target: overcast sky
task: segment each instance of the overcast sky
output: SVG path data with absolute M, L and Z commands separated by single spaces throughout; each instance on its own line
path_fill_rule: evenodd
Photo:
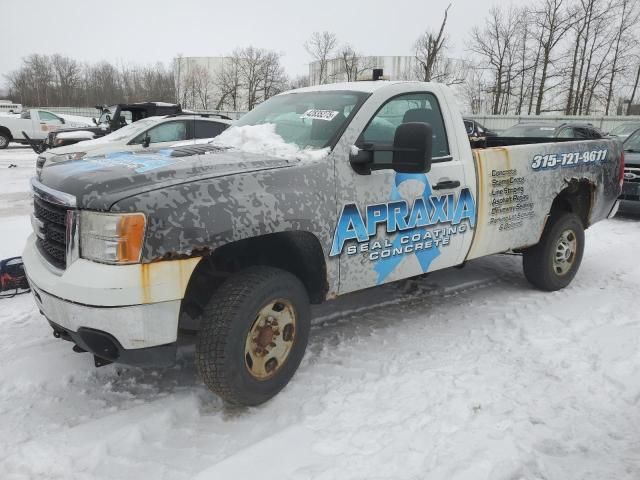
M 0 0 L 3 21 L 0 27 L 0 76 L 19 67 L 21 58 L 31 53 L 53 54 L 61 53 L 83 61 L 103 60 L 142 63 L 168 62 L 179 53 L 185 56 L 219 56 L 231 52 L 235 47 L 251 45 L 274 50 L 282 54 L 282 61 L 288 75 L 306 74 L 309 57 L 303 45 L 313 31 L 329 30 L 335 33 L 341 43 L 350 43 L 357 51 L 370 55 L 411 55 L 413 42 L 426 27 L 439 27 L 446 4 L 451 3 L 448 25 L 455 55 L 463 54 L 465 41 L 472 26 L 482 20 L 493 0 L 322 0 L 318 1 L 262 0 L 234 0 L 216 1 L 194 0 L 89 0 Z

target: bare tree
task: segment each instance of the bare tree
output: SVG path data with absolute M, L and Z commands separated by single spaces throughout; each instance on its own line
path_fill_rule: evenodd
M 636 71 L 635 79 L 631 93 L 626 113 L 626 114 L 630 116 L 633 103 L 640 81 L 640 62 L 639 60 L 638 65 Z
M 309 82 L 309 77 L 306 75 L 299 75 L 294 78 L 290 79 L 289 82 L 288 89 L 294 89 L 306 87 L 310 85 Z
M 318 62 L 319 68 L 317 82 L 314 77 L 310 79 L 312 84 L 323 84 L 328 83 L 328 63 L 332 56 L 337 45 L 337 39 L 334 33 L 326 31 L 321 32 L 314 32 L 309 40 L 305 42 L 304 47 L 314 60 Z
M 489 12 L 489 16 L 483 28 L 473 27 L 471 39 L 468 49 L 481 58 L 493 72 L 494 79 L 492 89 L 493 93 L 492 114 L 501 114 L 501 103 L 504 102 L 503 96 L 509 93 L 513 77 L 513 69 L 516 61 L 515 44 L 516 32 L 519 26 L 517 11 L 510 5 L 505 11 L 500 7 L 492 7 Z
M 636 0 L 619 0 L 616 6 L 618 21 L 618 25 L 614 32 L 613 43 L 615 47 L 612 57 L 611 62 L 607 92 L 605 111 L 605 115 L 609 114 L 610 107 L 612 100 L 616 75 L 624 71 L 627 62 L 624 62 L 632 48 L 633 42 L 632 29 L 637 25 L 640 20 L 640 3 Z
M 541 76 L 538 85 L 538 92 L 535 112 L 537 115 L 541 114 L 543 101 L 551 68 L 555 60 L 553 54 L 556 47 L 565 34 L 572 25 L 572 20 L 563 7 L 564 0 L 545 0 L 541 9 L 536 11 L 534 15 L 536 25 L 540 32 L 541 68 Z
M 356 52 L 354 48 L 349 44 L 345 44 L 338 50 L 336 59 L 335 60 L 338 64 L 338 68 L 331 74 L 327 72 L 328 77 L 331 77 L 332 81 L 340 80 L 341 81 L 355 81 L 365 72 L 373 68 L 374 66 L 371 58 L 362 55 Z
M 451 4 L 449 4 L 445 10 L 443 19 L 437 33 L 431 29 L 427 29 L 418 39 L 415 44 L 415 58 L 421 68 L 421 81 L 430 81 L 434 80 L 434 74 L 438 64 L 442 63 L 444 59 L 442 58 L 446 50 L 447 36 L 445 33 L 445 28 L 448 14 Z
M 238 57 L 232 55 L 224 58 L 223 67 L 218 73 L 216 82 L 220 95 L 216 109 L 221 109 L 225 104 L 235 111 L 239 109 L 241 83 Z
M 261 101 L 266 100 L 279 93 L 285 90 L 287 85 L 287 79 L 280 61 L 280 54 L 272 51 L 266 51 L 263 57 L 261 68 L 261 84 L 262 96 Z

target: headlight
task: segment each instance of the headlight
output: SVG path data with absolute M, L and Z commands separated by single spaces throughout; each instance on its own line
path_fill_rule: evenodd
M 146 220 L 145 215 L 141 213 L 121 214 L 100 213 L 87 211 L 80 211 L 80 257 L 102 263 L 117 264 L 127 264 L 136 263 L 140 261 L 144 239 Z
M 78 160 L 83 158 L 86 156 L 86 152 L 73 152 L 75 153 L 61 154 L 57 154 L 52 157 L 51 156 L 51 161 L 56 162 L 58 162 L 70 160 Z

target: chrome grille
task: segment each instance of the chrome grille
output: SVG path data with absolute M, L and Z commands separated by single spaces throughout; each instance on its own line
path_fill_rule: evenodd
M 62 269 L 66 268 L 66 220 L 68 208 L 47 202 L 38 197 L 34 197 L 34 216 L 39 221 L 40 231 L 36 232 L 38 236 L 37 240 L 37 244 L 41 252 L 48 261 L 55 266 Z
M 640 183 L 640 168 L 636 167 L 625 167 L 624 172 L 624 182 Z
M 77 219 L 76 200 L 74 196 L 54 190 L 41 183 L 34 177 L 31 182 L 34 195 L 34 211 L 32 215 L 32 226 L 37 236 L 36 244 L 43 257 L 52 265 L 60 269 L 65 269 L 68 264 L 78 257 L 77 232 Z

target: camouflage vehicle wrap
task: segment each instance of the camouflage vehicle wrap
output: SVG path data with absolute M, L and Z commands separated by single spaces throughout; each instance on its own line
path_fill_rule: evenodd
M 197 317 L 196 329 L 206 320 L 206 302 L 220 286 L 222 292 L 234 276 L 258 264 L 291 273 L 304 287 L 311 302 L 320 302 L 341 294 L 461 264 L 474 258 L 513 250 L 532 256 L 556 221 L 555 210 L 577 218 L 582 230 L 614 213 L 621 186 L 622 158 L 621 145 L 613 140 L 538 143 L 472 150 L 452 93 L 442 85 L 413 82 L 366 82 L 300 89 L 284 95 L 299 95 L 308 92 L 361 92 L 362 100 L 350 109 L 324 155 L 277 156 L 211 144 L 172 148 L 152 153 L 51 162 L 42 166 L 34 183 L 36 207 L 34 231 L 24 254 L 26 269 L 38 303 L 56 331 L 95 355 L 98 363 L 112 360 L 145 365 L 173 356 L 180 323 Z M 368 131 L 386 132 L 398 117 L 397 123 L 427 123 L 434 130 L 427 171 L 412 172 L 376 167 L 364 173 L 354 163 L 361 150 L 372 149 L 367 139 Z M 85 211 L 118 215 L 145 215 L 144 236 L 138 260 L 121 265 L 109 265 L 87 259 L 79 247 Z M 200 367 L 206 383 L 223 396 L 246 404 L 264 401 L 226 393 L 230 385 L 220 387 L 219 370 Z M 56 268 L 48 260 L 49 233 L 55 228 L 64 236 L 65 256 Z M 299 117 L 330 123 L 340 112 L 336 110 L 307 110 Z M 66 220 L 60 227 L 38 214 L 52 204 Z M 582 256 L 575 249 L 581 232 L 564 243 L 575 248 L 563 261 Z M 272 326 L 268 338 L 279 336 L 282 330 Z M 115 320 L 115 309 L 129 312 Z M 265 332 L 250 330 L 256 339 Z M 96 341 L 103 332 L 109 341 Z M 81 316 L 97 311 L 91 320 Z M 409 107 L 397 114 L 404 101 Z M 538 286 L 535 274 L 529 280 Z

